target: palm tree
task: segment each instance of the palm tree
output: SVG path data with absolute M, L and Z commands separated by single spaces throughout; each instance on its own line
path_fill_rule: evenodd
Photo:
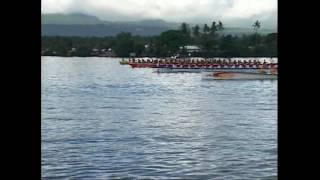
M 207 34 L 210 30 L 209 26 L 206 24 L 204 24 L 203 29 L 204 34 Z
M 215 21 L 213 21 L 210 29 L 210 32 L 214 35 L 217 30 L 217 26 Z
M 188 26 L 184 21 L 181 25 L 181 32 L 184 34 L 188 34 Z
M 197 25 L 193 27 L 193 34 L 196 38 L 197 37 L 200 35 L 200 27 Z
M 253 36 L 254 47 L 256 48 L 259 43 L 260 39 L 259 37 L 260 37 L 258 33 L 258 29 L 259 30 L 261 26 L 261 22 L 258 20 L 257 19 L 253 25 L 252 25 L 255 32 L 255 34 Z
M 218 31 L 222 31 L 224 28 L 224 27 L 221 21 L 219 21 L 217 27 Z
M 257 33 L 261 26 L 261 22 L 258 20 L 252 25 L 255 32 L 256 33 Z

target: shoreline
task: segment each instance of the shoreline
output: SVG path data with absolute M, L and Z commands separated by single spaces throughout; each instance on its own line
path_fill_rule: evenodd
M 41 55 L 41 57 L 55 57 L 72 58 L 80 58 L 78 57 L 83 58 L 91 57 L 108 58 L 133 58 L 137 59 L 146 58 L 173 58 L 171 57 L 146 57 L 148 56 L 140 57 L 111 57 L 105 56 L 107 57 L 103 56 L 53 56 Z M 183 58 L 279 58 L 276 56 L 271 57 L 261 56 L 251 56 L 235 57 L 221 57 L 215 56 L 217 57 L 180 57 Z

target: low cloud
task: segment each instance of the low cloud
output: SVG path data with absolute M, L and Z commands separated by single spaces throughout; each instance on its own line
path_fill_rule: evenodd
M 257 18 L 268 21 L 277 21 L 277 0 L 151 0 L 74 0 L 42 0 L 42 13 L 82 13 L 96 16 L 103 20 L 112 21 L 126 21 L 148 19 L 162 19 L 167 21 L 201 23 L 207 22 L 208 23 L 214 20 L 220 20 L 224 22 L 232 22 L 236 20 L 251 20 Z

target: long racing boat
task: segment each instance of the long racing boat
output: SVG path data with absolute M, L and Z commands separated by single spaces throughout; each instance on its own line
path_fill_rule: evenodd
M 202 72 L 202 79 L 207 80 L 242 80 L 261 79 L 277 79 L 277 77 L 278 73 L 276 68 L 270 68 L 266 69 L 252 69 L 252 71 L 245 71 L 245 69 L 241 70 L 239 70 L 241 69 L 232 71 L 230 70 L 224 70 L 222 69 L 211 72 Z
M 126 65 L 129 64 L 129 61 L 124 59 L 123 59 L 120 61 L 118 62 L 122 65 Z
M 277 79 L 277 75 L 275 74 L 262 74 L 244 73 L 224 72 L 216 72 L 214 73 L 203 73 L 202 78 L 204 80 L 260 80 L 269 79 L 273 80 Z

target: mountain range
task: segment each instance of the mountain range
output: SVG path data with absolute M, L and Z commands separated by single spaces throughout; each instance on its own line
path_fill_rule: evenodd
M 73 14 L 41 14 L 41 23 L 42 36 L 82 36 L 80 37 L 93 36 L 99 37 L 108 36 L 114 36 L 121 32 L 129 32 L 134 35 L 149 36 L 157 35 L 165 31 L 172 29 L 178 29 L 182 23 L 171 22 L 167 22 L 163 20 L 159 19 L 150 19 L 138 21 L 104 21 L 94 16 L 78 13 Z M 245 28 L 229 27 L 225 27 L 225 30 L 221 33 L 234 35 L 249 34 L 253 32 L 252 27 Z M 262 28 L 259 32 L 263 34 L 268 33 L 276 32 L 276 29 L 266 29 Z M 188 23 L 192 26 L 196 24 Z M 202 27 L 203 23 L 198 26 Z

